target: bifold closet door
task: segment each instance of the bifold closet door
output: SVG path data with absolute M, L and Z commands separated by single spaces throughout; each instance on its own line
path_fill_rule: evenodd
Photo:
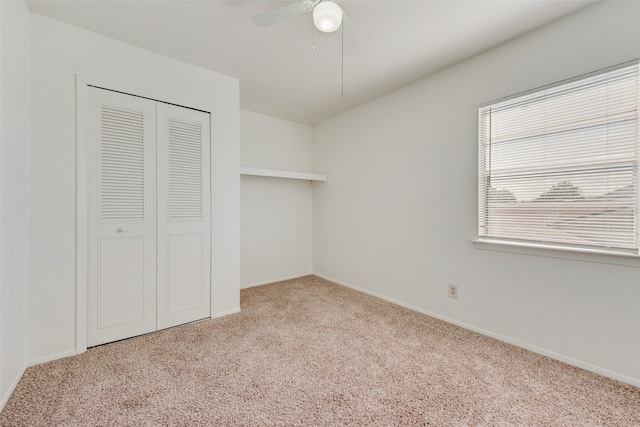
M 88 347 L 150 332 L 156 330 L 156 102 L 149 100 L 90 87 L 87 94 L 89 103 L 88 126 L 88 276 Z
M 88 91 L 88 230 L 88 347 L 122 339 L 197 320 L 210 316 L 211 237 L 210 212 L 210 121 L 207 113 L 89 86 Z
M 211 251 L 210 202 L 210 122 L 208 113 L 161 103 L 157 104 L 158 127 L 157 132 L 157 183 L 158 187 L 157 246 L 158 269 L 157 274 L 157 328 L 162 329 L 200 319 L 210 316 L 210 255 Z

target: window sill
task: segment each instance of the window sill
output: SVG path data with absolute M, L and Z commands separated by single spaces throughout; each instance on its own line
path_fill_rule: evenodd
M 610 252 L 602 250 L 577 248 L 530 243 L 518 242 L 511 242 L 498 240 L 484 239 L 474 239 L 473 243 L 476 249 L 516 254 L 565 259 L 579 261 L 619 265 L 635 267 L 640 267 L 640 255 L 623 252 Z

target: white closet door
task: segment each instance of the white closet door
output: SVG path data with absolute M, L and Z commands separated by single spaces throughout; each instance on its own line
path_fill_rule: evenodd
M 185 108 L 159 103 L 157 107 L 158 129 L 157 137 L 158 175 L 158 232 L 157 317 L 158 321 L 157 328 L 162 329 L 210 316 L 210 253 L 211 249 L 210 196 L 210 114 Z
M 88 345 L 92 346 L 150 332 L 156 329 L 156 102 L 90 87 L 88 93 L 89 106 L 88 131 L 88 257 Z

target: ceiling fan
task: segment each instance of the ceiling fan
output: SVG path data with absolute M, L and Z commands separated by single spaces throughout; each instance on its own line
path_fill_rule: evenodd
M 301 15 L 309 12 L 313 12 L 313 23 L 318 30 L 324 33 L 333 33 L 342 27 L 342 32 L 340 40 L 342 48 L 341 75 L 341 97 L 344 97 L 344 59 L 345 49 L 353 53 L 359 50 L 360 46 L 352 26 L 347 16 L 342 9 L 337 3 L 340 0 L 297 0 L 296 2 L 261 13 L 252 17 L 254 23 L 259 26 L 263 27 L 267 27 L 285 20 L 297 15 Z
M 341 27 L 348 32 L 347 38 L 350 39 L 351 50 L 356 50 L 360 47 L 355 34 L 346 14 L 338 4 L 338 0 L 297 0 L 296 2 L 267 11 L 254 16 L 252 19 L 255 24 L 262 27 L 267 27 L 295 16 L 311 12 L 313 13 L 313 21 L 316 28 L 320 31 L 326 33 L 333 33 Z

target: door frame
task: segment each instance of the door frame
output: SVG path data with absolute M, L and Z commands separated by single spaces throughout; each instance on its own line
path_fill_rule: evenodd
M 210 198 L 211 202 L 210 217 L 210 262 L 213 270 L 213 264 L 214 253 L 213 248 L 215 207 L 214 190 L 214 146 L 213 142 L 214 128 L 214 119 L 212 111 L 208 108 L 193 102 L 186 102 L 182 99 L 176 99 L 162 95 L 83 75 L 77 73 L 76 78 L 76 270 L 76 320 L 75 352 L 79 354 L 87 351 L 88 315 L 88 159 L 87 146 L 88 142 L 87 133 L 88 129 L 87 120 L 88 111 L 87 100 L 88 87 L 91 86 L 179 106 L 186 108 L 199 110 L 208 113 L 210 130 L 209 138 L 210 150 Z M 210 277 L 210 318 L 215 317 L 213 310 L 213 271 Z

